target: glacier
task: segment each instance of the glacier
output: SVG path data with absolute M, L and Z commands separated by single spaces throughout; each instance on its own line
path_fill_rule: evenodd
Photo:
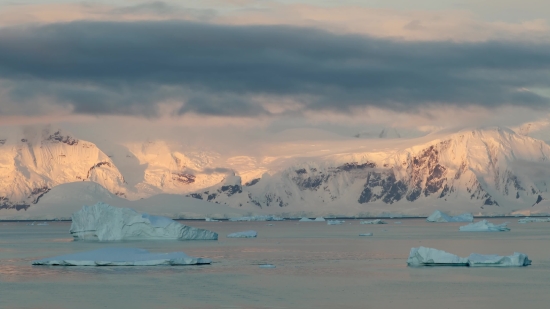
M 473 223 L 463 226 L 459 227 L 460 232 L 461 231 L 472 232 L 491 232 L 506 231 L 510 231 L 510 230 L 507 226 L 507 222 L 503 223 L 499 225 L 496 225 L 487 221 L 488 220 L 482 220 L 475 223 Z
M 257 232 L 253 230 L 249 230 L 247 231 L 238 232 L 232 233 L 227 235 L 227 238 L 253 238 L 257 237 Z
M 151 253 L 145 249 L 131 248 L 102 248 L 102 249 L 58 256 L 32 261 L 32 265 L 67 266 L 147 266 L 168 265 L 172 266 L 181 265 L 190 265 L 211 264 L 211 259 L 193 257 L 189 256 L 182 252 L 162 253 Z
M 466 213 L 456 216 L 450 216 L 438 210 L 437 210 L 429 216 L 426 220 L 428 222 L 473 222 L 474 219 L 472 214 L 470 213 Z
M 145 213 L 141 214 L 130 208 L 119 208 L 100 202 L 92 206 L 83 206 L 81 210 L 73 213 L 70 231 L 75 240 L 87 240 L 110 241 L 129 240 L 152 239 L 198 240 L 218 240 L 218 234 L 208 230 L 196 228 L 184 225 L 166 217 L 156 216 L 152 216 Z
M 460 257 L 442 250 L 420 246 L 422 247 L 411 248 L 407 262 L 408 266 L 461 266 L 480 267 L 484 266 L 489 267 L 518 267 L 531 265 L 531 262 L 525 254 L 516 252 L 510 256 L 488 255 L 473 253 L 467 258 Z

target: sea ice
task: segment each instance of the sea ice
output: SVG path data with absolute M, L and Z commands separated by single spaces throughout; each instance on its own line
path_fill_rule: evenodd
M 340 225 L 346 222 L 343 220 L 327 220 L 326 223 L 327 221 L 327 225 Z
M 276 266 L 272 264 L 263 264 L 258 266 L 260 267 L 258 268 L 276 268 Z
M 257 232 L 253 230 L 249 230 L 247 231 L 232 233 L 227 235 L 228 238 L 252 238 L 257 237 Z
M 519 223 L 525 223 L 542 222 L 550 222 L 550 218 L 536 218 L 526 217 L 518 220 Z
M 467 225 L 459 227 L 459 230 L 462 231 L 476 232 L 477 231 L 488 232 L 509 231 L 511 230 L 507 227 L 507 222 L 503 223 L 499 225 L 496 225 L 487 221 L 488 220 L 482 220 L 475 223 L 471 223 Z
M 206 217 L 208 218 L 205 218 L 205 221 L 208 222 L 220 222 L 220 220 L 218 220 L 210 218 Z
M 514 254 L 509 256 L 489 255 L 484 255 L 473 253 L 468 257 L 469 262 L 469 266 L 474 267 L 484 266 L 497 267 L 503 267 L 526 266 L 531 265 L 532 261 L 528 259 L 527 255 L 522 253 L 514 252 Z
M 373 236 L 373 233 L 361 233 L 363 234 L 359 234 L 359 236 Z
M 484 266 L 495 267 L 503 267 L 526 266 L 531 265 L 531 262 L 525 254 L 516 252 L 512 255 L 508 256 L 490 255 L 484 255 L 473 253 L 467 258 L 463 258 L 458 256 L 438 249 L 422 247 L 412 248 L 411 249 L 407 263 L 410 266 L 463 266 L 480 267 Z
M 377 220 L 367 221 L 360 221 L 360 224 L 386 224 L 388 223 L 380 219 L 375 219 Z
M 72 214 L 72 222 L 70 232 L 75 240 L 91 240 L 108 241 L 150 239 L 204 240 L 218 240 L 218 234 L 208 230 L 195 228 L 181 224 L 169 218 L 158 216 L 152 216 L 145 213 L 141 214 L 129 208 L 119 208 L 103 203 L 98 203 L 92 206 L 85 206 L 80 210 Z
M 102 248 L 102 249 L 59 256 L 32 261 L 32 265 L 69 266 L 139 266 L 176 265 L 186 265 L 211 264 L 211 259 L 191 257 L 182 252 L 162 253 L 151 253 L 145 249 L 131 248 Z
M 440 250 L 432 248 L 422 247 L 423 246 L 411 249 L 407 262 L 408 266 L 468 266 L 468 259 L 460 257 L 456 255 Z
M 426 220 L 426 221 L 431 222 L 473 222 L 474 219 L 472 214 L 470 213 L 466 213 L 456 216 L 450 216 L 438 210 L 437 210 L 429 216 Z

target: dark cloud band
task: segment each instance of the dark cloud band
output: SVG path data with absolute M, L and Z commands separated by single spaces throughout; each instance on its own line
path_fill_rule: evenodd
M 374 106 L 391 109 L 414 109 L 429 104 L 476 105 L 491 107 L 511 104 L 545 108 L 550 100 L 529 89 L 550 89 L 550 45 L 506 42 L 457 43 L 453 42 L 411 42 L 352 35 L 338 35 L 315 29 L 284 26 L 232 26 L 185 22 L 162 21 L 158 22 L 79 22 L 38 26 L 0 29 L 0 79 L 9 84 L 8 99 L 30 108 L 46 95 L 60 104 L 72 106 L 77 113 L 100 114 L 120 114 L 129 113 L 155 115 L 157 102 L 178 101 L 186 102 L 180 113 L 193 112 L 205 114 L 248 116 L 267 113 L 253 96 L 260 96 L 309 98 L 302 102 L 303 109 L 345 111 L 358 106 Z

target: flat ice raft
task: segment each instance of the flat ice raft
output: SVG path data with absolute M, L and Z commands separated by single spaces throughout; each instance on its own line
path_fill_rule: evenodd
M 510 230 L 507 226 L 506 222 L 499 225 L 496 225 L 487 221 L 488 220 L 482 220 L 475 223 L 471 223 L 467 225 L 459 227 L 460 232 L 461 231 L 474 232 L 478 231 L 483 232 L 493 232 L 506 231 L 510 231 Z
M 525 254 L 516 252 L 510 256 L 488 255 L 484 255 L 473 253 L 467 258 L 460 257 L 442 250 L 424 247 L 420 247 L 411 249 L 407 263 L 410 266 L 460 266 L 481 267 L 485 266 L 496 267 L 518 267 L 531 265 L 531 262 Z
M 156 239 L 197 240 L 218 240 L 218 234 L 209 230 L 196 228 L 184 225 L 165 217 L 149 215 L 145 213 L 141 214 L 130 208 L 119 208 L 103 203 L 98 203 L 92 206 L 85 206 L 77 212 L 73 213 L 70 231 L 75 240 L 91 240 L 108 241 L 131 240 Z
M 247 231 L 232 233 L 227 235 L 228 238 L 252 238 L 257 237 L 257 232 L 253 230 L 249 230 Z
M 151 266 L 166 265 L 170 266 L 183 265 L 190 265 L 211 264 L 211 259 L 191 257 L 182 252 L 162 253 L 151 253 L 145 249 L 131 248 L 104 248 L 96 250 L 59 256 L 33 261 L 32 265 L 69 266 Z

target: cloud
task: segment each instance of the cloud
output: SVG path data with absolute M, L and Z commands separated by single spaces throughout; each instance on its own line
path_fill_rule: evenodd
M 376 38 L 359 35 L 337 34 L 317 29 L 291 26 L 232 26 L 180 21 L 135 22 L 76 22 L 0 29 L 0 113 L 25 114 L 43 111 L 42 104 L 57 105 L 76 114 L 105 114 L 159 116 L 159 105 L 168 102 L 181 106 L 174 112 L 239 117 L 291 112 L 326 111 L 351 113 L 358 108 L 375 107 L 380 109 L 414 111 L 427 106 L 437 105 L 490 107 L 516 105 L 543 108 L 548 106 L 549 98 L 532 89 L 550 89 L 550 45 L 508 41 L 466 42 L 435 41 L 423 42 Z M 273 109 L 273 103 L 279 99 L 292 109 Z

